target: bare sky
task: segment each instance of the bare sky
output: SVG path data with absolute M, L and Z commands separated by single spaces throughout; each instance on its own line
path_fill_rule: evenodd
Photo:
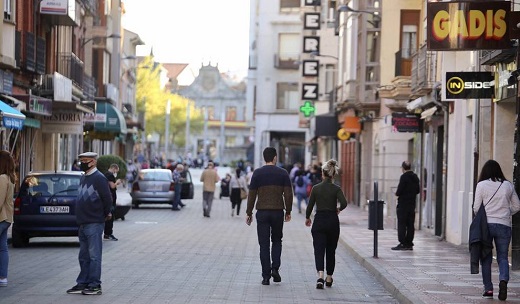
M 126 13 L 123 18 L 123 27 L 138 34 L 147 46 L 138 48 L 138 55 L 147 55 L 152 47 L 156 61 L 164 63 L 186 63 L 191 64 L 184 75 L 197 75 L 202 64 L 206 65 L 211 62 L 214 67 L 217 63 L 220 71 L 243 77 L 247 75 L 248 62 L 249 26 L 249 0 L 123 0 L 125 5 Z M 190 81 L 184 78 L 184 82 Z

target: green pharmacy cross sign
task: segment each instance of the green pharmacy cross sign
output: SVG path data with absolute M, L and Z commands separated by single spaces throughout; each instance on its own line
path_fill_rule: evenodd
M 304 116 L 305 117 L 310 117 L 312 113 L 316 112 L 315 111 L 315 106 L 309 101 L 305 101 L 304 105 L 302 106 L 300 106 L 300 111 Z

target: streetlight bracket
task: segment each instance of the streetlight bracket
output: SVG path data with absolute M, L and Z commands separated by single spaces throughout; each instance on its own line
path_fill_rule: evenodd
M 84 37 L 81 41 L 81 45 L 82 47 L 84 46 L 91 41 L 95 39 L 102 38 L 106 39 L 113 38 L 120 38 L 122 37 L 118 34 L 110 34 L 112 35 L 104 36 L 94 36 L 90 38 L 86 39 Z

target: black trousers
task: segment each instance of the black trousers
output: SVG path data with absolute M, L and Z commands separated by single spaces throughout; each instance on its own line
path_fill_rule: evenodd
M 405 246 L 413 246 L 413 242 L 415 229 L 414 227 L 415 221 L 415 203 L 399 203 L 397 207 L 396 212 L 398 223 L 398 239 L 399 243 Z
M 335 251 L 337 247 L 340 231 L 339 219 L 337 213 L 332 211 L 318 211 L 315 216 L 311 231 L 313 238 L 313 242 L 315 259 L 316 271 L 325 271 L 325 258 L 326 260 L 326 269 L 327 275 L 333 275 L 335 267 Z
M 281 264 L 282 240 L 283 236 L 284 214 L 284 210 L 257 210 L 256 215 L 258 240 L 260 248 L 260 258 L 262 269 L 262 277 L 267 279 L 271 277 L 271 271 L 274 269 L 278 270 Z
M 238 215 L 239 215 L 242 201 L 241 196 L 241 189 L 239 188 L 232 188 L 231 191 L 230 196 L 230 200 L 232 205 L 232 209 L 234 209 L 236 206 L 237 214 Z
M 111 212 L 112 216 L 110 219 L 105 221 L 104 234 L 108 236 L 113 234 L 113 226 L 115 218 L 115 205 L 113 205 L 111 209 Z

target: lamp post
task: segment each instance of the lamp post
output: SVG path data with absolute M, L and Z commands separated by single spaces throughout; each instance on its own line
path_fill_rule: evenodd
M 84 37 L 81 41 L 81 47 L 85 46 L 86 44 L 95 39 L 104 38 L 104 39 L 115 38 L 120 38 L 122 37 L 118 34 L 111 34 L 107 36 L 94 36 L 90 38 L 86 39 Z
M 190 140 L 190 103 L 191 102 L 187 101 L 186 115 L 186 119 L 185 142 L 185 156 L 187 156 L 190 150 L 190 145 L 191 147 Z
M 165 141 L 164 145 L 165 149 L 165 155 L 167 161 L 168 159 L 169 139 L 169 134 L 170 116 L 170 112 L 171 102 L 169 98 L 167 101 L 166 109 L 165 128 Z

